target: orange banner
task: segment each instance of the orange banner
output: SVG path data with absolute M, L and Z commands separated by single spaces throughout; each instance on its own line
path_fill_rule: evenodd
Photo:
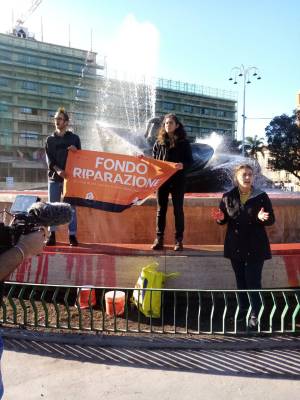
M 66 166 L 66 176 L 64 188 L 64 201 L 73 205 L 88 207 L 114 212 L 120 212 L 127 208 L 140 202 L 155 191 L 168 179 L 177 171 L 174 163 L 161 161 L 146 157 L 139 157 L 117 154 L 84 150 L 79 150 L 75 152 L 69 151 Z

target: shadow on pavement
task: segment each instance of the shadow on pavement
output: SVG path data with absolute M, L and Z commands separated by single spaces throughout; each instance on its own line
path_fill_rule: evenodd
M 40 340 L 32 340 L 9 337 L 4 337 L 5 351 L 11 351 L 56 358 L 66 359 L 81 362 L 99 363 L 109 365 L 166 370 L 223 375 L 235 375 L 247 377 L 264 378 L 291 379 L 296 380 L 300 379 L 300 347 L 253 349 L 227 348 L 212 349 L 196 348 L 159 348 L 102 346 L 67 343 L 57 343 Z

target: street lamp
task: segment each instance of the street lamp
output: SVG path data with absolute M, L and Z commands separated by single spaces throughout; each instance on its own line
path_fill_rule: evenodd
M 247 67 L 246 68 L 243 64 L 239 67 L 232 67 L 229 80 L 234 82 L 232 83 L 234 84 L 238 84 L 238 78 L 243 77 L 243 112 L 242 116 L 243 120 L 242 135 L 242 155 L 245 156 L 245 128 L 246 116 L 245 112 L 246 102 L 246 85 L 251 83 L 250 77 L 254 77 L 258 80 L 262 79 L 261 78 L 258 68 L 253 66 Z

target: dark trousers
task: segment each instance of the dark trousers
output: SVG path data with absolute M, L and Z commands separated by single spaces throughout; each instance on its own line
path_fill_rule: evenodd
M 175 220 L 175 241 L 183 241 L 184 225 L 184 213 L 183 209 L 184 199 L 184 184 L 183 180 L 178 182 L 166 182 L 158 189 L 157 194 L 157 209 L 156 226 L 156 230 L 157 238 L 163 239 L 166 223 L 166 216 L 168 207 L 168 203 L 169 193 L 171 193 Z
M 236 279 L 237 289 L 241 290 L 254 289 L 261 289 L 261 282 L 262 272 L 264 261 L 252 261 L 248 262 L 231 259 L 231 263 L 235 274 Z M 250 299 L 252 305 L 252 309 L 253 313 L 257 316 L 261 305 L 261 301 L 260 297 L 258 293 L 249 293 Z M 249 306 L 249 299 L 246 293 L 240 293 L 239 296 L 241 307 L 243 309 L 247 309 Z

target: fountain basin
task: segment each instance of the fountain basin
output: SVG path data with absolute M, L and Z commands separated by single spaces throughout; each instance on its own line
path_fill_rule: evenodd
M 78 207 L 78 238 L 81 245 L 77 248 L 71 248 L 66 244 L 67 236 L 67 226 L 58 227 L 58 245 L 52 248 L 46 247 L 42 255 L 26 260 L 7 278 L 11 281 L 48 284 L 59 284 L 79 286 L 133 287 L 142 268 L 155 261 L 159 263 L 160 269 L 166 273 L 180 272 L 180 277 L 167 281 L 167 288 L 194 289 L 235 289 L 235 281 L 230 262 L 223 257 L 223 243 L 225 228 L 218 225 L 211 220 L 211 209 L 218 206 L 221 196 L 220 192 L 208 194 L 187 195 L 185 202 L 186 228 L 184 251 L 179 254 L 172 251 L 173 237 L 173 222 L 172 209 L 169 210 L 166 240 L 167 245 L 164 251 L 154 252 L 149 249 L 155 235 L 155 224 L 156 202 L 154 197 L 149 198 L 142 206 L 134 207 L 121 213 L 110 213 L 86 208 Z M 262 282 L 264 288 L 277 288 L 300 287 L 300 271 L 299 214 L 300 198 L 296 195 L 271 195 L 276 217 L 275 225 L 267 228 L 271 243 L 273 258 L 265 263 Z M 0 197 L 1 209 L 10 206 L 18 192 L 1 192 Z M 39 196 L 46 200 L 47 192 L 25 192 Z
M 99 243 L 114 243 L 139 244 L 152 243 L 155 237 L 156 197 L 150 197 L 140 206 L 134 206 L 120 213 L 112 213 L 94 209 L 82 207 L 77 207 L 78 217 L 78 240 L 82 243 L 94 244 Z M 211 218 L 211 212 L 213 208 L 218 207 L 222 193 L 201 193 L 197 194 L 185 194 L 185 231 L 184 244 L 189 245 L 223 245 L 226 227 L 217 225 Z M 300 194 L 285 194 L 271 193 L 270 197 L 274 208 L 276 223 L 267 229 L 271 243 L 296 243 L 300 241 Z M 9 208 L 17 194 L 30 194 L 38 196 L 47 201 L 47 191 L 1 191 L 0 196 L 0 209 Z M 173 210 L 171 205 L 168 212 L 165 239 L 166 244 L 174 244 L 174 225 Z M 58 226 L 57 240 L 61 242 L 67 242 L 67 226 Z

